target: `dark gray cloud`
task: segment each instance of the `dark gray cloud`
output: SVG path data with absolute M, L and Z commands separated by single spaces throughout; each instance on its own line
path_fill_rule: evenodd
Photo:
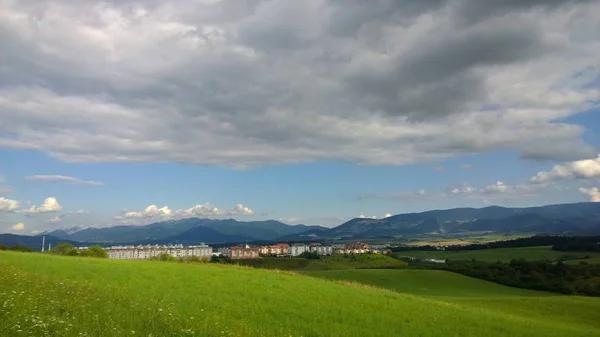
M 169 161 L 242 167 L 321 160 L 338 160 L 369 164 L 405 164 L 438 160 L 468 153 L 510 148 L 518 149 L 523 157 L 538 160 L 561 160 L 587 156 L 596 150 L 581 140 L 584 128 L 561 121 L 569 115 L 590 108 L 591 98 L 598 96 L 585 77 L 572 77 L 583 69 L 597 69 L 599 36 L 592 33 L 597 26 L 593 13 L 600 8 L 595 2 L 558 2 L 528 6 L 515 2 L 488 2 L 478 5 L 452 1 L 313 1 L 309 2 L 271 1 L 109 1 L 100 5 L 93 1 L 0 1 L 0 147 L 32 148 L 64 161 Z

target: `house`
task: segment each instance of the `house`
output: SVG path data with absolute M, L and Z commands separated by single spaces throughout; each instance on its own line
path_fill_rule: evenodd
M 289 254 L 289 245 L 285 243 L 277 243 L 279 244 L 262 246 L 259 249 L 261 255 L 265 256 L 272 255 L 280 256 L 284 256 Z
M 238 259 L 259 259 L 260 249 L 259 247 L 251 247 L 248 245 L 244 245 L 246 246 L 229 247 L 229 258 L 233 260 Z

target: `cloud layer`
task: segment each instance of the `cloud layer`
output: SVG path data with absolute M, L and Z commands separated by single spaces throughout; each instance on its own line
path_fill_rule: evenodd
M 237 204 L 230 209 L 223 210 L 213 206 L 208 203 L 203 204 L 198 204 L 187 209 L 180 209 L 173 211 L 167 206 L 159 207 L 155 205 L 150 205 L 143 210 L 138 212 L 134 211 L 128 211 L 114 218 L 120 222 L 127 223 L 148 223 L 156 221 L 160 221 L 174 219 L 179 219 L 195 217 L 202 218 L 220 218 L 227 217 L 252 216 L 255 214 L 253 210 L 241 204 Z
M 286 1 L 194 1 L 158 2 L 108 1 L 103 3 L 83 1 L 0 1 L 0 147 L 36 150 L 67 162 L 129 162 L 168 161 L 244 167 L 306 161 L 337 160 L 368 164 L 407 164 L 507 148 L 519 149 L 521 157 L 532 159 L 575 160 L 593 157 L 598 151 L 582 140 L 583 127 L 563 122 L 563 118 L 592 107 L 598 90 L 590 86 L 598 72 L 597 57 L 600 53 L 600 24 L 594 14 L 600 12 L 600 3 L 589 1 L 417 1 Z
M 26 180 L 35 181 L 58 182 L 62 182 L 98 186 L 104 185 L 104 183 L 96 181 L 87 180 L 83 180 L 78 178 L 68 176 L 60 175 L 30 175 L 25 178 Z

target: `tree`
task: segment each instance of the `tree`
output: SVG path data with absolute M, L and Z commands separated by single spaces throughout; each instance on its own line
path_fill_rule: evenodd
M 72 245 L 68 243 L 60 243 L 49 252 L 52 254 L 70 256 L 74 256 L 79 255 L 79 251 Z
M 153 260 L 165 261 L 170 262 L 177 261 L 177 259 L 173 256 L 165 252 L 163 252 L 158 255 L 150 259 Z
M 81 255 L 84 256 L 94 257 L 101 258 L 108 258 L 108 255 L 105 249 L 98 245 L 93 245 L 95 246 L 92 246 L 87 249 L 81 251 Z

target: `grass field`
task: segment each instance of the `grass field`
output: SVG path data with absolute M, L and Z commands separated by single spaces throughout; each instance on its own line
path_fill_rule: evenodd
M 363 269 L 376 268 L 380 269 L 397 268 L 405 268 L 407 263 L 389 256 L 374 254 L 359 254 L 350 256 L 338 255 L 329 256 L 318 259 L 290 258 L 264 258 L 253 260 L 241 260 L 237 262 L 241 265 L 268 269 L 291 270 L 323 270 L 346 269 Z
M 500 261 L 507 262 L 513 259 L 518 259 L 522 258 L 526 260 L 555 260 L 565 256 L 575 256 L 582 257 L 586 255 L 595 258 L 600 258 L 600 253 L 596 252 L 564 252 L 552 250 L 550 246 L 542 246 L 538 247 L 506 248 L 465 251 L 408 251 L 395 253 L 396 256 L 409 256 L 419 258 L 429 258 L 444 259 L 448 258 L 454 260 L 468 260 L 475 259 L 479 261 L 493 262 Z
M 594 258 L 575 260 L 567 261 L 564 263 L 569 264 L 579 264 L 582 262 L 588 263 L 591 264 L 600 264 L 600 257 L 592 257 Z
M 153 261 L 121 261 L 76 257 L 51 256 L 34 253 L 0 252 L 0 336 L 308 336 L 600 336 L 598 299 L 541 295 L 520 290 L 514 296 L 490 284 L 489 292 L 484 285 L 466 284 L 472 288 L 477 287 L 487 302 L 501 300 L 497 306 L 487 304 L 478 296 L 457 296 L 462 300 L 447 300 L 444 294 L 457 297 L 451 283 L 460 288 L 462 280 L 453 281 L 440 274 L 412 276 L 412 292 L 391 287 L 392 281 L 378 285 L 388 290 L 351 283 L 328 280 L 292 273 L 260 269 L 206 264 L 184 264 Z M 363 283 L 372 284 L 368 279 L 381 279 L 379 272 L 423 272 L 408 270 L 353 270 L 362 274 Z M 448 283 L 444 292 L 433 294 L 431 288 L 418 290 L 425 279 Z M 560 311 L 572 319 L 556 319 L 550 314 Z M 506 298 L 522 298 L 522 302 L 505 302 Z M 521 313 L 527 310 L 534 312 L 527 315 Z
M 404 294 L 410 294 L 439 300 L 462 307 L 475 307 L 489 310 L 521 320 L 540 321 L 551 321 L 567 326 L 571 325 L 585 327 L 595 330 L 594 335 L 600 335 L 600 298 L 569 296 L 509 287 L 486 281 L 450 272 L 437 270 L 408 270 L 352 270 L 307 272 L 307 274 L 315 277 L 356 282 L 388 289 Z

